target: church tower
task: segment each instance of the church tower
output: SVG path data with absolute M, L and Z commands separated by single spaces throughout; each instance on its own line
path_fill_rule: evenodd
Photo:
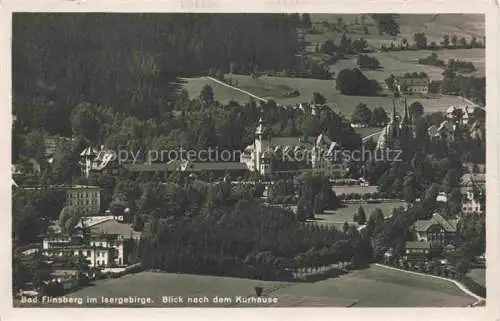
M 407 102 L 407 100 L 405 96 L 404 103 L 404 117 L 401 123 L 401 137 L 404 142 L 407 143 L 413 138 L 412 121 L 408 111 Z
M 396 111 L 395 101 L 393 98 L 392 114 L 388 124 L 387 124 L 379 138 L 377 145 L 377 149 L 393 148 L 394 143 L 396 138 L 399 136 L 400 132 L 399 120 Z
M 261 112 L 261 116 L 259 120 L 259 123 L 255 131 L 254 144 L 254 153 L 255 167 L 260 173 L 261 169 L 261 163 L 263 159 L 262 156 L 265 152 L 270 150 L 271 144 L 271 136 L 269 130 L 265 124 Z
M 82 168 L 82 174 L 86 177 L 88 178 L 92 169 L 93 169 L 93 163 L 97 155 L 97 153 L 95 149 L 90 146 L 89 146 L 80 153 L 81 161 L 80 163 Z

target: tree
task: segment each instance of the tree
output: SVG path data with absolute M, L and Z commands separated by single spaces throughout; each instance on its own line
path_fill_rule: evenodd
M 455 187 L 459 187 L 460 185 L 460 179 L 458 175 L 458 173 L 455 169 L 451 168 L 446 174 L 442 184 L 444 189 L 446 193 L 451 193 L 451 192 Z
M 396 20 L 397 16 L 398 15 L 392 14 L 371 14 L 372 18 L 374 19 L 380 34 L 386 34 L 392 36 L 397 36 L 400 32 L 400 27 Z
M 468 271 L 470 266 L 470 262 L 469 262 L 465 260 L 461 260 L 456 266 L 456 270 L 460 277 L 462 277 L 466 275 Z
M 419 186 L 416 178 L 414 174 L 410 172 L 406 176 L 403 183 L 403 193 L 405 201 L 409 203 L 413 203 L 417 197 L 419 192 Z
M 344 233 L 348 233 L 347 232 L 349 229 L 349 224 L 346 222 L 344 222 L 342 229 Z
M 453 47 L 456 47 L 457 46 L 458 38 L 456 35 L 453 35 L 451 38 L 451 43 Z
M 374 57 L 373 57 L 366 55 L 359 55 L 357 61 L 358 66 L 361 68 L 365 68 L 373 70 L 380 68 L 380 64 L 378 60 Z
M 74 136 L 82 136 L 92 144 L 97 144 L 103 141 L 107 135 L 109 130 L 109 123 L 113 120 L 109 110 L 104 108 L 101 106 L 96 106 L 89 103 L 82 103 L 74 108 L 70 116 L 71 125 Z
M 343 69 L 338 73 L 336 81 L 336 89 L 340 91 L 343 95 L 373 95 L 377 94 L 381 90 L 380 86 L 376 80 L 369 80 L 359 69 L 356 68 L 352 69 Z
M 467 46 L 467 42 L 465 38 L 466 37 L 462 37 L 458 40 L 460 41 L 458 42 L 460 47 L 465 48 Z
M 373 236 L 383 231 L 385 219 L 382 211 L 378 208 L 375 209 L 374 209 L 368 220 L 367 225 L 367 232 L 368 236 Z
M 321 45 L 319 52 L 327 54 L 331 54 L 330 55 L 337 51 L 337 47 L 332 40 L 328 39 Z
M 426 36 L 425 33 L 415 33 L 413 39 L 415 43 L 415 45 L 417 49 L 426 49 L 427 47 L 428 41 Z
M 353 221 L 354 221 L 360 225 L 364 225 L 366 222 L 366 215 L 363 207 L 361 205 L 358 209 L 358 211 L 354 214 Z
M 424 108 L 422 104 L 420 102 L 416 101 L 411 104 L 410 105 L 408 109 L 409 109 L 410 116 L 413 118 L 418 118 L 423 116 L 424 114 Z
M 326 102 L 326 98 L 324 96 L 317 92 L 314 92 L 313 95 L 313 103 L 319 105 L 324 105 Z
M 302 14 L 301 19 L 302 28 L 303 28 L 307 30 L 312 28 L 312 24 L 310 16 L 311 15 L 307 13 L 303 13 L 305 14 Z
M 450 39 L 449 35 L 444 35 L 443 38 L 442 42 L 441 40 L 441 44 L 444 48 L 448 48 L 450 44 Z
M 361 38 L 352 42 L 352 48 L 355 53 L 360 53 L 365 52 L 368 45 L 367 41 L 363 38 Z
M 407 49 L 405 48 L 407 48 L 409 44 L 408 45 L 408 40 L 405 38 L 403 38 L 402 41 L 403 48 Z
M 356 107 L 351 118 L 351 122 L 357 124 L 361 124 L 366 125 L 370 124 L 371 121 L 373 117 L 372 118 L 372 113 L 370 109 L 365 105 L 367 104 L 359 103 Z
M 396 78 L 394 75 L 395 74 L 390 74 L 390 76 L 384 80 L 389 90 L 394 90 L 394 82 Z
M 478 42 L 476 37 L 474 36 L 473 35 L 470 41 L 470 47 L 473 48 L 478 48 L 480 44 Z
M 200 100 L 201 100 L 203 104 L 210 104 L 214 102 L 214 93 L 212 87 L 209 85 L 204 85 L 201 91 L 200 96 Z
M 371 124 L 375 126 L 385 126 L 389 120 L 389 118 L 384 108 L 382 107 L 377 107 L 373 109 L 371 120 Z

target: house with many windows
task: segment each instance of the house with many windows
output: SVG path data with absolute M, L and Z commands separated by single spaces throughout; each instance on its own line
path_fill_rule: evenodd
M 81 235 L 74 236 L 64 235 L 47 236 L 43 241 L 43 254 L 49 258 L 75 257 L 83 256 L 89 263 L 89 267 L 99 267 L 122 266 L 127 263 L 124 254 L 124 237 L 120 235 L 105 234 L 107 235 L 93 235 L 86 239 Z
M 63 192 L 65 197 L 64 206 L 73 207 L 75 211 L 82 215 L 97 215 L 100 211 L 100 186 L 78 185 L 53 185 L 51 186 L 23 187 L 22 188 L 27 191 L 34 191 L 47 189 L 59 191 Z
M 443 250 L 451 251 L 455 249 L 458 219 L 445 219 L 438 213 L 434 213 L 430 219 L 426 220 L 418 220 L 411 226 L 410 230 L 411 240 L 405 243 L 405 258 L 408 260 L 420 260 L 424 258 L 429 258 L 433 253 L 437 253 Z
M 414 73 L 412 74 L 406 74 L 402 76 L 396 77 L 394 83 L 394 87 L 400 92 L 407 94 L 429 94 L 429 89 L 430 81 L 427 75 Z

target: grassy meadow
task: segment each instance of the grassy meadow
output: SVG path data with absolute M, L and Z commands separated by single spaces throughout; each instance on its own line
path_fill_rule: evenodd
M 334 80 L 324 80 L 300 78 L 262 76 L 257 79 L 244 75 L 232 75 L 233 81 L 238 81 L 238 88 L 257 95 L 256 93 L 265 94 L 262 98 L 271 99 L 282 105 L 292 105 L 311 101 L 314 92 L 320 92 L 327 100 L 327 104 L 329 104 L 333 110 L 342 115 L 350 117 L 358 103 L 365 103 L 369 108 L 382 107 L 389 113 L 392 111 L 392 98 L 389 96 L 349 96 L 340 94 L 334 87 Z M 197 98 L 203 86 L 207 84 L 213 87 L 215 99 L 226 105 L 231 99 L 243 104 L 249 101 L 250 96 L 231 88 L 217 83 L 206 77 L 198 77 L 196 78 L 184 78 L 182 84 L 184 89 L 188 90 L 190 98 Z M 458 97 L 442 95 L 441 96 L 429 98 L 423 97 L 408 97 L 408 105 L 417 100 L 422 103 L 426 112 L 430 112 L 443 111 L 451 105 L 463 103 Z M 294 90 L 298 90 L 300 95 L 296 97 L 284 97 L 284 93 Z M 403 105 L 399 104 L 397 108 L 402 111 Z
M 90 286 L 68 295 L 70 297 L 84 298 L 91 297 L 100 299 L 100 297 L 150 297 L 155 303 L 147 305 L 105 305 L 101 304 L 83 305 L 85 307 L 101 307 L 105 306 L 120 307 L 183 307 L 187 306 L 196 307 L 255 307 L 260 305 L 252 304 L 239 304 L 234 301 L 236 296 L 255 296 L 254 286 L 262 286 L 266 296 L 277 298 L 278 304 L 263 304 L 259 306 L 271 306 L 292 307 L 296 306 L 311 307 L 315 306 L 344 307 L 348 306 L 361 307 L 460 307 L 471 303 L 475 300 L 462 292 L 452 283 L 422 275 L 414 275 L 399 271 L 389 270 L 375 265 L 366 269 L 353 271 L 347 274 L 314 282 L 299 282 L 295 283 L 275 282 L 223 277 L 165 273 L 142 272 L 137 274 L 127 275 L 117 279 L 101 280 Z M 165 304 L 161 301 L 162 296 L 182 296 L 185 304 Z M 187 303 L 187 297 L 194 298 L 208 297 L 209 303 L 204 304 Z M 212 303 L 215 297 L 232 298 L 232 303 Z M 78 305 L 69 305 L 49 304 L 42 307 L 82 307 Z M 25 307 L 41 305 L 21 305 Z
M 405 206 L 405 202 L 396 200 L 392 202 L 388 202 L 373 204 L 365 202 L 354 204 L 346 204 L 346 206 L 335 210 L 328 210 L 321 214 L 316 214 L 315 216 L 317 224 L 332 224 L 337 227 L 341 227 L 346 221 L 350 224 L 355 224 L 353 221 L 353 216 L 358 210 L 361 205 L 364 209 L 367 219 L 377 207 L 382 210 L 383 214 L 387 217 L 391 215 L 394 208 L 402 206 Z

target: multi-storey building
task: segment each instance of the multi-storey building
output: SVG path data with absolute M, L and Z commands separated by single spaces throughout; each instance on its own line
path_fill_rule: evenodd
M 65 188 L 66 198 L 66 205 L 74 208 L 79 213 L 83 215 L 97 215 L 100 211 L 100 187 L 94 186 L 74 185 L 76 186 L 69 186 Z
M 97 215 L 100 211 L 100 186 L 74 185 L 52 185 L 50 186 L 26 187 L 22 187 L 24 190 L 31 191 L 41 190 L 46 189 L 63 192 L 65 199 L 64 205 L 71 207 L 78 213 L 82 215 Z
M 46 237 L 43 241 L 43 254 L 50 258 L 53 257 L 74 257 L 83 256 L 89 263 L 89 267 L 100 267 L 121 266 L 127 263 L 124 254 L 124 238 L 120 235 L 106 234 L 108 235 L 95 235 L 91 236 L 86 241 L 83 236 L 71 236 L 59 235 Z

